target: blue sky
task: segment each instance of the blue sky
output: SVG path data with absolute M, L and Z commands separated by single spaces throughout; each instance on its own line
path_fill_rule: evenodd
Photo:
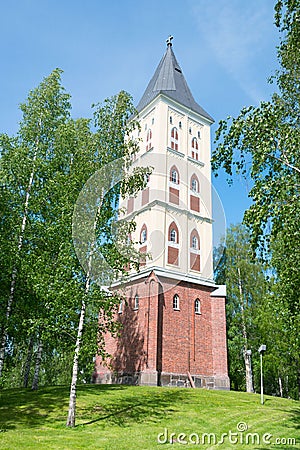
M 258 105 L 260 101 L 269 99 L 274 87 L 267 84 L 267 78 L 276 70 L 276 47 L 279 37 L 273 22 L 274 0 L 185 0 L 161 1 L 129 0 L 125 1 L 77 0 L 13 0 L 1 3 L 0 18 L 0 47 L 1 61 L 0 84 L 0 132 L 15 133 L 20 119 L 18 104 L 25 100 L 30 89 L 34 88 L 56 67 L 63 69 L 63 84 L 72 97 L 73 117 L 91 117 L 91 105 L 124 89 L 132 95 L 136 105 L 166 48 L 165 40 L 170 33 L 174 36 L 173 49 L 196 101 L 215 118 L 216 123 L 212 128 L 212 138 L 218 121 L 230 115 L 237 115 L 242 107 L 250 104 Z M 225 176 L 221 174 L 214 182 L 225 209 L 227 224 L 241 222 L 244 210 L 249 206 L 247 183 L 237 178 L 231 188 L 226 185 Z

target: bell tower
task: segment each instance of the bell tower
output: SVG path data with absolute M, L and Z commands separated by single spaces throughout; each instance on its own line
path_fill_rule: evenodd
M 118 338 L 106 337 L 106 349 L 112 356 L 109 361 L 96 360 L 95 381 L 103 383 L 122 383 L 208 387 L 220 389 L 229 389 L 227 362 L 225 306 L 225 286 L 216 286 L 213 280 L 212 202 L 211 198 L 210 129 L 213 119 L 194 99 L 172 48 L 172 35 L 167 40 L 167 48 L 137 107 L 140 130 L 132 137 L 140 140 L 139 152 L 135 156 L 133 166 L 152 167 L 153 171 L 148 179 L 146 188 L 135 197 L 125 199 L 126 212 L 124 218 L 135 220 L 137 226 L 131 240 L 138 243 L 139 251 L 147 255 L 138 272 L 131 272 L 124 290 L 127 301 L 120 305 L 117 319 L 123 326 Z

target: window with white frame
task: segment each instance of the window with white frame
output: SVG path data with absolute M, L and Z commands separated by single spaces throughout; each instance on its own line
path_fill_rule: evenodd
M 173 298 L 173 309 L 175 310 L 179 310 L 179 297 L 176 293 Z
M 196 250 L 198 250 L 199 247 L 198 240 L 197 236 L 193 236 L 192 239 L 192 248 Z
M 191 190 L 196 193 L 200 192 L 199 191 L 199 183 L 196 177 L 194 177 L 196 176 L 192 177 L 191 184 Z
M 176 168 L 172 168 L 171 171 L 170 179 L 173 183 L 178 184 L 179 184 L 179 176 L 178 172 Z
M 142 228 L 140 235 L 140 243 L 142 244 L 146 242 L 147 240 L 147 229 L 145 225 Z
M 170 234 L 170 242 L 177 243 L 177 233 L 175 229 L 173 229 L 175 228 L 171 229 Z
M 137 293 L 134 298 L 134 310 L 138 310 L 139 308 L 139 297 Z
M 195 313 L 196 314 L 201 314 L 201 304 L 199 299 L 197 298 L 195 301 L 194 307 Z

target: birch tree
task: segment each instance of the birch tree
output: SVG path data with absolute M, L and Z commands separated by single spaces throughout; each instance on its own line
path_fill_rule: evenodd
M 86 218 L 84 225 L 81 220 L 79 226 L 80 232 L 81 252 L 86 262 L 85 266 L 84 289 L 81 305 L 74 356 L 67 425 L 69 427 L 75 427 L 76 409 L 76 390 L 78 375 L 78 362 L 82 344 L 82 337 L 85 321 L 87 304 L 90 300 L 90 295 L 95 289 L 95 284 L 112 281 L 113 277 L 126 272 L 125 267 L 130 262 L 138 266 L 138 253 L 130 252 L 126 255 L 118 248 L 117 243 L 120 239 L 120 234 L 126 240 L 133 224 L 124 222 L 121 234 L 119 225 L 118 234 L 115 236 L 113 224 L 117 222 L 118 216 L 119 195 L 133 194 L 145 186 L 145 175 L 150 169 L 138 169 L 132 174 L 128 176 L 127 170 L 130 163 L 130 157 L 138 150 L 137 143 L 130 138 L 132 131 L 139 125 L 136 121 L 128 119 L 135 113 L 130 96 L 124 92 L 120 92 L 117 96 L 107 99 L 104 104 L 97 106 L 94 115 L 96 131 L 93 137 L 93 148 L 100 161 L 99 166 L 102 170 L 99 181 L 86 188 L 80 203 L 82 211 L 75 210 L 75 215 L 80 213 Z M 120 302 L 120 296 L 107 293 L 102 290 L 98 293 L 102 299 L 102 306 L 100 314 L 98 337 L 101 342 L 101 334 L 109 328 L 109 324 L 113 327 L 112 314 Z M 95 211 L 91 214 L 90 207 Z M 91 215 L 90 220 L 86 219 Z
M 3 188 L 10 193 L 17 220 L 11 231 L 11 243 L 13 257 L 11 263 L 10 280 L 2 329 L 0 349 L 0 377 L 2 373 L 10 318 L 15 297 L 18 274 L 24 248 L 24 242 L 29 219 L 34 217 L 37 212 L 34 207 L 35 197 L 39 195 L 38 188 L 44 183 L 47 176 L 47 163 L 51 159 L 53 139 L 56 130 L 69 116 L 69 97 L 63 90 L 60 84 L 61 71 L 56 68 L 39 86 L 29 94 L 27 101 L 20 106 L 23 116 L 17 136 L 13 138 L 4 135 L 0 135 L 1 161 L 1 172 L 5 175 Z
M 217 283 L 224 283 L 227 287 L 227 295 L 226 314 L 228 338 L 229 366 L 229 375 L 234 389 L 250 392 L 254 392 L 251 358 L 251 353 L 255 354 L 258 340 L 256 321 L 257 310 L 262 303 L 266 295 L 266 284 L 265 277 L 262 265 L 253 258 L 250 243 L 250 236 L 244 226 L 240 225 L 231 225 L 227 231 L 224 255 L 217 270 Z
M 300 56 L 299 49 L 300 41 L 300 0 L 278 0 L 275 4 L 275 23 L 280 33 L 280 44 L 277 52 L 279 68 L 270 80 L 278 86 L 270 101 L 261 102 L 259 106 L 244 107 L 236 118 L 230 117 L 220 122 L 216 135 L 216 147 L 212 156 L 212 168 L 216 174 L 223 168 L 231 180 L 235 171 L 250 179 L 252 186 L 249 195 L 253 201 L 249 209 L 245 212 L 243 222 L 249 229 L 253 252 L 260 256 L 274 272 L 274 281 L 276 285 L 276 295 L 273 301 L 281 305 L 285 320 L 285 328 L 289 330 L 290 341 L 288 346 L 298 378 L 298 397 L 300 393 L 300 364 L 299 319 L 300 301 L 295 287 L 299 281 L 299 259 L 300 237 L 299 233 L 300 189 Z

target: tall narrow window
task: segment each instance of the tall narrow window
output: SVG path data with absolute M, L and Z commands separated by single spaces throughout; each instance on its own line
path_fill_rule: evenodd
M 200 242 L 199 235 L 196 229 L 195 229 L 191 232 L 190 239 L 190 268 L 195 271 L 200 272 Z
M 173 229 L 175 228 L 171 229 L 170 234 L 170 242 L 177 243 L 177 233 L 175 229 Z
M 140 239 L 140 243 L 142 244 L 146 242 L 147 240 L 147 230 L 146 225 L 143 225 L 142 230 L 141 228 Z
M 168 233 L 168 258 L 167 260 L 168 264 L 179 266 L 179 230 L 174 220 L 169 226 Z
M 191 192 L 190 193 L 190 206 L 191 210 L 195 211 L 200 212 L 200 206 L 199 187 L 199 182 L 198 178 L 194 173 L 191 178 L 190 185 Z
M 177 168 L 173 166 L 170 172 L 170 181 L 171 181 L 176 184 L 179 184 L 179 174 Z
M 140 260 L 140 265 L 141 267 L 146 265 L 146 261 L 147 245 L 147 238 L 148 240 L 147 232 L 147 228 L 146 224 L 143 224 L 143 225 L 140 232 L 140 244 L 139 251 L 141 259 Z
M 175 310 L 179 310 L 179 297 L 176 293 L 173 298 L 173 309 Z
M 192 140 L 191 146 L 191 150 L 192 158 L 196 159 L 197 161 L 199 157 L 199 151 L 197 138 L 195 136 Z
M 196 193 L 200 192 L 199 191 L 199 184 L 198 180 L 194 175 L 191 180 L 191 190 Z
M 198 250 L 199 249 L 199 245 L 197 236 L 194 235 L 192 238 L 192 247 L 194 250 Z
M 138 310 L 139 308 L 139 296 L 136 294 L 134 298 L 134 310 Z
M 199 299 L 197 298 L 195 301 L 194 307 L 195 313 L 196 314 L 201 314 L 201 304 Z
M 173 166 L 170 171 L 170 176 L 169 195 L 169 201 L 178 205 L 179 205 L 179 196 L 180 192 L 179 190 L 179 186 L 178 186 L 180 181 L 179 178 L 179 173 L 176 167 L 174 166 Z
M 149 151 L 152 147 L 152 132 L 150 128 L 147 133 L 146 144 L 146 151 Z
M 171 148 L 177 151 L 178 151 L 178 131 L 176 127 L 173 127 L 171 131 Z

